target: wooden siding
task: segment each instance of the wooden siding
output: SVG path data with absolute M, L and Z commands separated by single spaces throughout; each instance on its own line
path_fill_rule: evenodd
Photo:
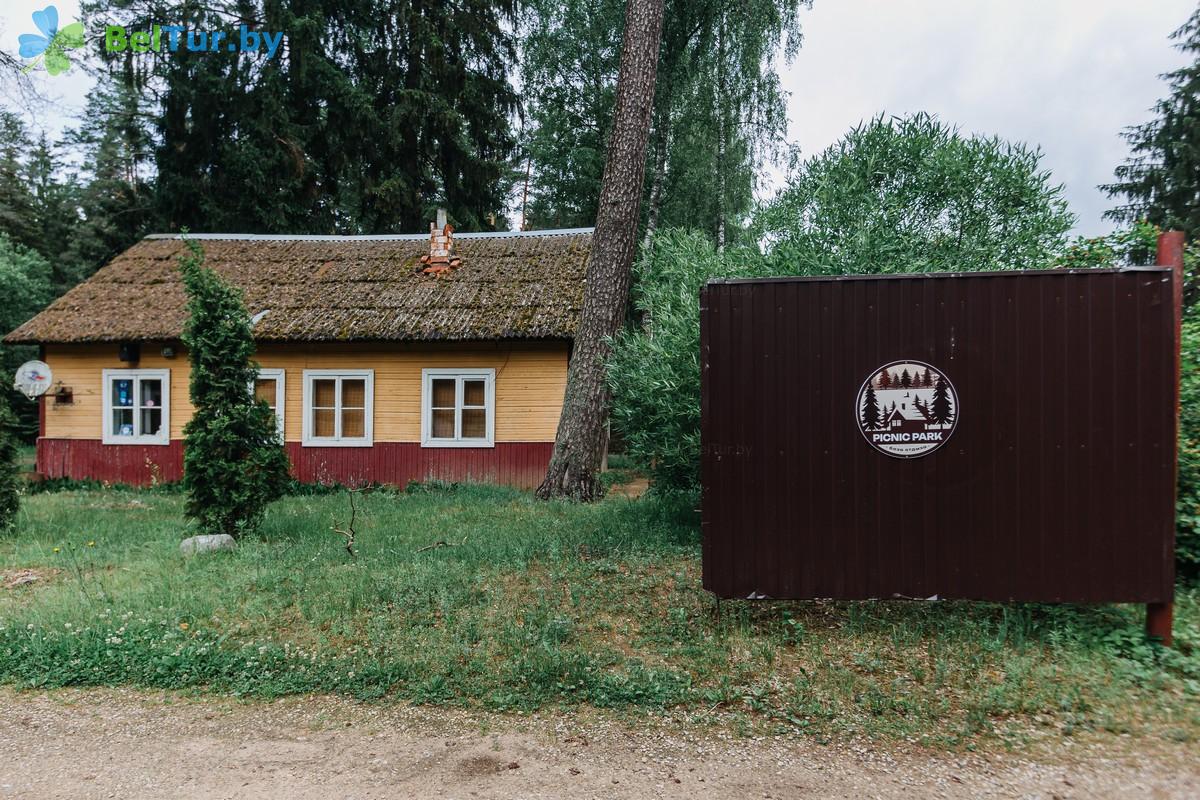
M 297 443 L 301 440 L 303 369 L 374 368 L 374 442 L 420 442 L 421 369 L 426 368 L 476 367 L 496 369 L 495 442 L 553 442 L 565 389 L 568 347 L 565 342 L 527 343 L 429 344 L 268 344 L 261 346 L 257 358 L 262 367 L 286 369 L 285 441 Z M 45 359 L 53 371 L 54 382 L 72 388 L 75 402 L 66 406 L 47 400 L 44 436 L 53 439 L 100 439 L 102 411 L 101 370 L 131 367 L 118 360 L 116 344 L 82 345 L 46 345 Z M 192 412 L 188 396 L 188 360 L 181 346 L 172 360 L 161 356 L 161 343 L 145 342 L 137 368 L 165 368 L 171 370 L 170 439 L 178 440 Z
M 503 442 L 491 448 L 423 448 L 417 443 L 380 443 L 371 448 L 303 447 L 295 442 L 286 444 L 294 476 L 302 482 L 353 485 L 365 482 L 403 486 L 413 481 L 487 482 L 505 484 L 525 489 L 535 488 L 543 478 L 553 449 L 553 442 Z M 38 471 L 47 478 L 88 479 L 135 485 L 179 481 L 182 477 L 183 442 L 175 440 L 168 446 L 104 445 L 98 440 L 40 438 L 37 444 Z

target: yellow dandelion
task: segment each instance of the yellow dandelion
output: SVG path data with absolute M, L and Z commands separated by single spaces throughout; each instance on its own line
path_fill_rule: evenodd
M 95 545 L 95 540 L 91 540 L 87 542 L 87 547 L 94 547 Z
M 60 548 L 58 547 L 54 547 L 52 550 L 53 553 L 58 553 L 60 552 Z
M 180 624 L 179 622 L 179 629 L 185 631 L 189 629 L 189 624 L 185 622 L 181 622 Z

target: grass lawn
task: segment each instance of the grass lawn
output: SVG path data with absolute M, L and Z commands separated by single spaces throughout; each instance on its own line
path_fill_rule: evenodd
M 1140 607 L 1061 607 L 940 602 L 724 603 L 718 619 L 713 599 L 700 589 L 699 534 L 692 513 L 655 498 L 612 498 L 593 506 L 538 502 L 519 492 L 485 486 L 365 494 L 359 501 L 357 557 L 352 558 L 331 528 L 349 520 L 347 495 L 290 496 L 273 507 L 261 537 L 243 542 L 238 551 L 185 560 L 179 556 L 183 497 L 170 491 L 66 491 L 25 497 L 17 532 L 0 541 L 0 682 L 18 686 L 111 685 L 194 689 L 259 697 L 308 692 L 518 711 L 583 704 L 623 710 L 677 708 L 701 721 L 719 717 L 750 728 L 807 732 L 821 739 L 851 735 L 904 739 L 942 746 L 972 746 L 981 739 L 1013 743 L 1083 731 L 1129 732 L 1187 741 L 1200 736 L 1200 592 L 1182 589 L 1176 605 L 1177 650 L 1144 643 Z M 11 589 L 2 584 L 28 568 L 43 579 Z

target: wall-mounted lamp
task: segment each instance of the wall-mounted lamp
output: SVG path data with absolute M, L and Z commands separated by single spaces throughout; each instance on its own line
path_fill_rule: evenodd
M 50 395 L 54 397 L 55 405 L 68 405 L 73 404 L 73 388 L 64 385 L 61 381 L 58 381 Z
M 161 349 L 161 354 L 163 358 L 169 359 L 173 359 L 176 355 L 176 351 L 173 345 L 164 345 Z

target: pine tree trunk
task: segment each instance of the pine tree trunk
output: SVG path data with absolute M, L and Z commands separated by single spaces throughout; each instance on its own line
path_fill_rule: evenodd
M 562 413 L 547 474 L 536 495 L 542 498 L 566 496 L 589 501 L 599 496 L 598 474 L 605 448 L 609 397 L 605 367 L 609 355 L 608 338 L 617 333 L 624 319 L 629 292 L 644 179 L 647 144 L 654 97 L 663 14 L 663 0 L 628 0 L 614 115 L 600 195 L 596 225 L 586 271 L 586 282 L 580 325 L 575 338 Z
M 717 196 L 717 252 L 724 252 L 726 241 L 726 158 L 727 142 L 726 119 L 727 84 L 725 58 L 725 21 L 723 12 L 718 26 L 717 35 L 718 52 L 717 57 L 717 96 L 716 100 L 717 126 L 717 160 L 716 167 L 718 183 Z

